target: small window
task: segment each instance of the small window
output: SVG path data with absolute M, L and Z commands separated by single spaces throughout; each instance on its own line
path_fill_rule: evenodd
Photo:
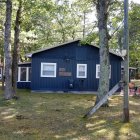
M 100 65 L 98 64 L 96 64 L 96 78 L 100 78 Z M 110 69 L 109 78 L 111 78 L 111 66 L 110 64 Z
M 77 78 L 87 78 L 87 64 L 77 64 Z
M 30 80 L 30 78 L 28 78 L 32 75 L 29 73 L 29 70 L 32 68 L 28 67 L 19 67 L 18 70 L 18 81 L 23 82 L 29 82 Z
M 56 63 L 41 63 L 41 77 L 56 77 Z

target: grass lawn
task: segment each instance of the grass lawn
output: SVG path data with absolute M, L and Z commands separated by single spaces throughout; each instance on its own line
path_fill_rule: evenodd
M 113 96 L 110 100 L 110 108 L 100 108 L 91 118 L 87 119 L 82 118 L 92 105 L 94 105 L 95 99 L 95 95 L 86 95 L 62 94 L 47 94 L 31 93 L 25 90 L 18 90 L 18 95 L 20 98 L 18 101 L 13 99 L 9 101 L 4 101 L 2 91 L 0 91 L 1 94 L 0 99 L 0 140 L 61 140 L 140 140 L 140 97 L 130 97 L 130 123 L 126 124 L 122 123 L 123 97 L 121 96 Z

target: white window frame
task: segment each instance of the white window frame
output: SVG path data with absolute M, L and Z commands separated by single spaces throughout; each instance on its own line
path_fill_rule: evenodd
M 99 75 L 100 71 L 100 65 L 98 64 L 96 64 L 96 77 L 97 79 L 101 77 Z
M 87 78 L 87 64 L 77 64 L 77 78 Z M 79 76 L 79 68 L 80 66 L 84 66 L 85 68 L 85 72 L 84 70 L 85 74 L 84 76 Z
M 56 77 L 56 72 L 57 68 L 56 65 L 57 67 L 56 63 L 41 63 L 41 77 Z M 46 65 L 53 65 L 54 67 L 54 75 L 44 75 L 43 72 L 43 66 Z
M 30 67 L 18 67 L 18 82 L 32 82 L 30 81 L 29 80 L 29 68 L 32 68 Z M 21 68 L 26 68 L 26 80 L 25 81 L 21 81 Z
M 30 72 L 29 69 L 31 68 L 31 72 L 32 74 L 32 69 L 33 68 L 29 67 L 27 67 L 27 74 L 28 76 L 26 76 L 28 80 L 26 81 L 31 82 L 29 79 L 29 76 Z
M 100 77 L 99 72 L 100 74 L 100 64 L 96 64 L 96 78 L 99 79 Z M 111 79 L 111 64 L 110 67 L 109 79 Z

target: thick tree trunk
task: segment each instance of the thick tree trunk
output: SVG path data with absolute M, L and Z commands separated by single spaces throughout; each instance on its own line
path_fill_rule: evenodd
M 18 71 L 18 67 L 19 53 L 19 41 L 20 27 L 20 23 L 21 13 L 22 5 L 21 1 L 19 1 L 19 5 L 16 16 L 15 24 L 14 31 L 15 29 L 14 38 L 14 47 L 13 54 L 12 69 L 12 75 L 13 89 L 13 93 L 15 96 L 16 92 L 17 82 Z
M 101 98 L 106 94 L 108 93 L 109 89 L 109 54 L 108 37 L 109 39 L 108 35 L 107 26 L 108 10 L 110 0 L 97 0 L 97 7 L 96 5 L 98 20 L 99 37 L 99 43 L 100 49 L 99 53 L 100 57 L 100 75 L 99 84 L 98 93 L 96 101 L 97 104 Z
M 7 0 L 6 3 L 6 14 L 5 29 L 4 43 L 4 47 L 5 61 L 5 93 L 4 95 L 5 99 L 11 99 L 13 95 L 12 94 L 12 85 L 11 70 L 11 20 L 12 8 L 12 4 L 11 0 Z

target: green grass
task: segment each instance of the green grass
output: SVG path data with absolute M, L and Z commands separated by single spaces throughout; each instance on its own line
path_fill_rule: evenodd
M 0 97 L 0 140 L 61 140 L 140 140 L 140 97 L 130 97 L 130 123 L 126 124 L 122 123 L 123 98 L 122 96 L 114 96 L 109 100 L 110 104 L 110 108 L 100 108 L 91 118 L 87 119 L 83 119 L 84 114 L 88 111 L 91 106 L 94 105 L 95 99 L 95 95 L 86 95 L 62 94 L 47 94 L 31 93 L 25 90 L 18 90 L 17 96 L 20 96 L 19 100 L 13 100 L 7 101 L 3 100 L 3 95 L 1 90 L 0 92 L 1 96 Z M 19 116 L 19 118 L 16 117 Z

